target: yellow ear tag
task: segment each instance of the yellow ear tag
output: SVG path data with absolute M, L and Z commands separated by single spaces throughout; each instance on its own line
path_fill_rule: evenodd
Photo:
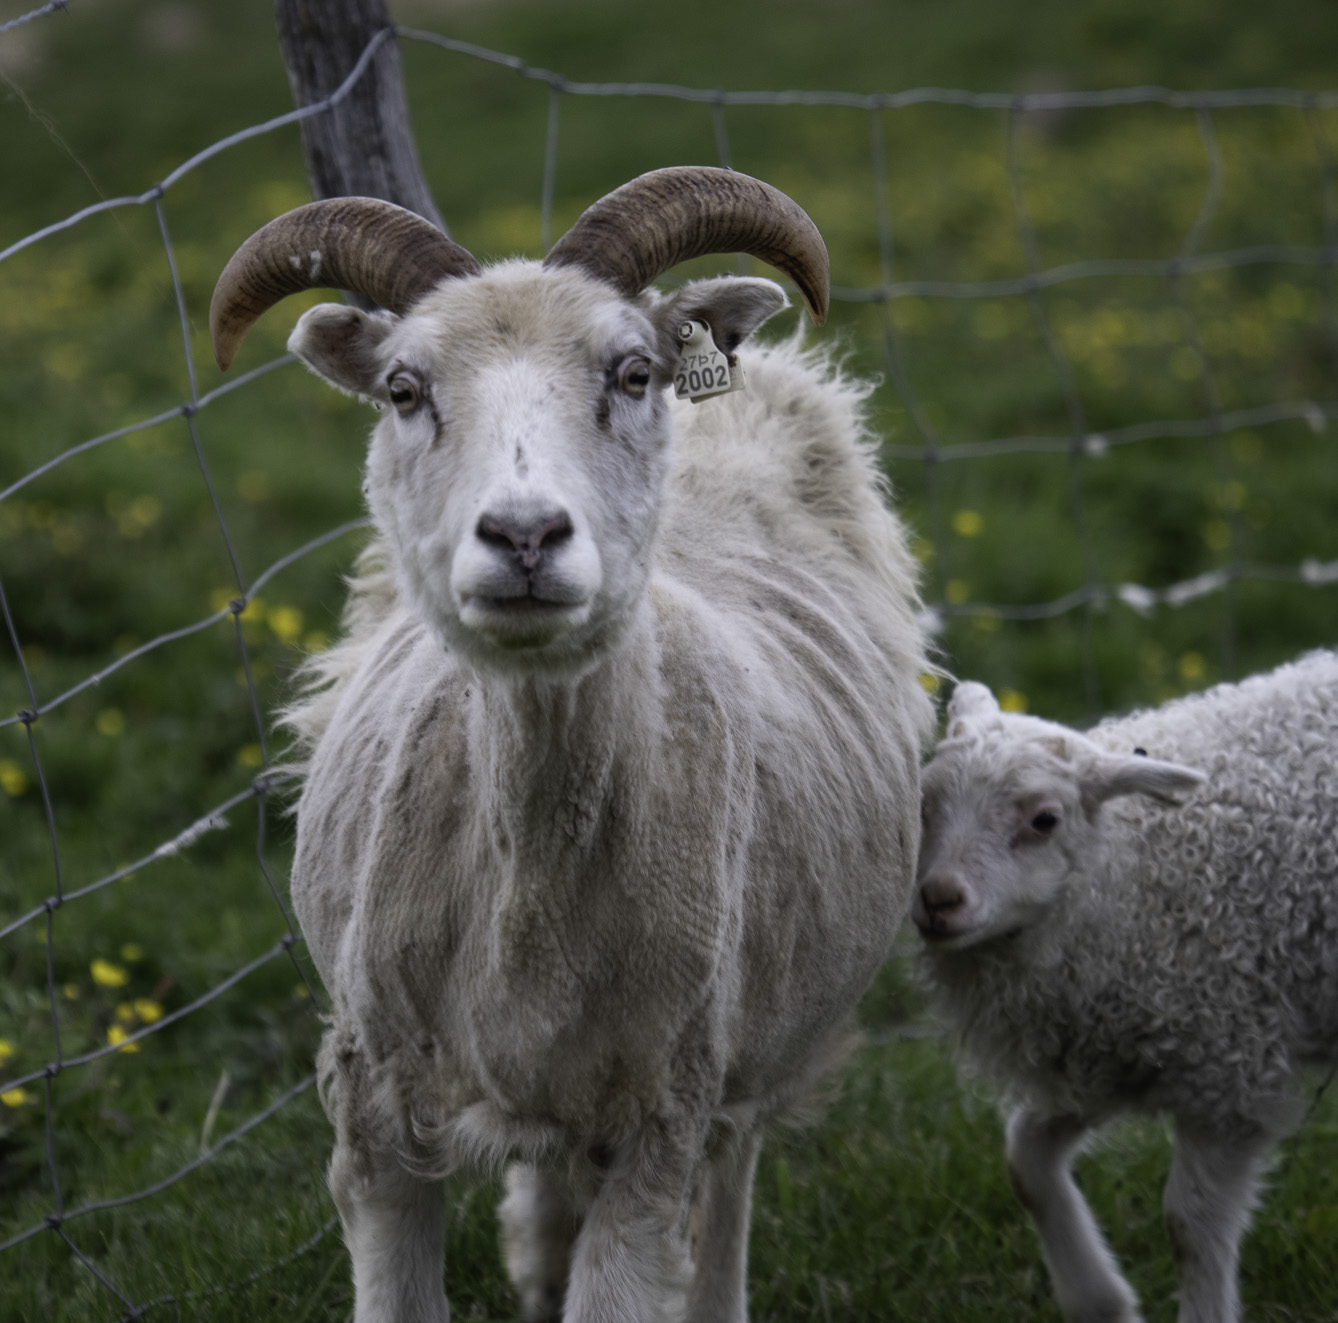
M 686 321 L 679 327 L 680 353 L 674 369 L 674 385 L 677 398 L 687 398 L 695 403 L 710 397 L 745 388 L 744 374 L 736 356 L 725 354 L 716 346 L 709 325 L 699 321 Z

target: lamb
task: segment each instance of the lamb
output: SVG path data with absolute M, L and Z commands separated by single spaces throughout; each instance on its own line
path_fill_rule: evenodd
M 1119 1113 L 1169 1114 L 1176 1142 L 1163 1208 L 1180 1284 L 1179 1323 L 1231 1323 L 1239 1317 L 1237 1254 L 1268 1149 L 1304 1117 L 1304 1067 L 1338 1058 L 1338 653 L 1320 651 L 1270 673 L 1100 725 L 1085 736 L 1036 717 L 1004 713 L 983 684 L 961 683 L 950 701 L 947 735 L 924 772 L 924 838 L 912 915 L 922 937 L 923 967 L 937 1007 L 961 1039 L 968 1062 L 1018 1100 L 1007 1126 L 1007 1159 L 1014 1190 L 1034 1220 L 1059 1306 L 1069 1320 L 1136 1320 L 1138 1306 L 1069 1172 L 1069 1162 L 1090 1130 Z
M 731 171 L 687 167 L 646 174 L 593 205 L 542 262 L 509 260 L 487 267 L 417 217 L 367 198 L 310 204 L 256 232 L 221 275 L 210 321 L 222 367 L 254 320 L 285 294 L 322 285 L 356 290 L 388 312 L 322 304 L 301 316 L 289 348 L 323 378 L 379 407 L 364 484 L 377 536 L 346 608 L 345 638 L 318 661 L 315 687 L 289 714 L 308 751 L 292 878 L 293 906 L 334 1006 L 318 1068 L 336 1138 L 329 1176 L 352 1261 L 358 1323 L 445 1323 L 442 1178 L 455 1170 L 508 1168 L 501 1215 L 506 1263 L 526 1318 L 585 1323 L 742 1323 L 752 1182 L 763 1125 L 799 1106 L 842 1051 L 851 1010 L 886 953 L 910 898 L 918 839 L 918 768 L 932 728 L 915 574 L 902 526 L 888 510 L 861 404 L 867 389 L 795 342 L 735 352 L 787 299 L 770 280 L 708 278 L 660 295 L 647 287 L 674 263 L 708 252 L 749 251 L 791 276 L 816 322 L 826 315 L 827 254 L 813 222 L 783 193 Z M 719 396 L 696 404 L 665 398 L 685 341 L 709 358 Z

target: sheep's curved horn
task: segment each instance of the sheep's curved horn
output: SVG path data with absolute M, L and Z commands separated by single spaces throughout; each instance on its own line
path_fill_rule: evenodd
M 679 167 L 652 171 L 625 184 L 588 208 L 545 258 L 546 266 L 575 265 L 633 297 L 669 268 L 682 261 L 709 253 L 745 252 L 771 264 L 794 281 L 815 325 L 826 320 L 829 291 L 829 262 L 825 244 L 809 216 L 788 196 L 762 181 L 726 169 L 706 167 Z
M 237 250 L 219 278 L 210 307 L 210 332 L 218 365 L 227 369 L 247 332 L 263 312 L 289 294 L 312 288 L 338 288 L 358 293 L 392 312 L 402 313 L 443 278 L 479 274 L 479 261 L 419 215 L 377 198 L 345 197 L 313 202 L 280 216 L 257 231 Z

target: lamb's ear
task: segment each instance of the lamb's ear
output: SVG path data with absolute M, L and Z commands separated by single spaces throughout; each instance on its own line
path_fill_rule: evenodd
M 987 686 L 978 682 L 962 681 L 957 684 L 948 705 L 948 736 L 955 737 L 964 734 L 967 726 L 972 722 L 1000 714 L 1000 709 L 996 699 Z
M 1084 798 L 1095 804 L 1123 795 L 1144 794 L 1166 804 L 1177 805 L 1207 779 L 1206 774 L 1194 768 L 1137 754 L 1125 755 L 1104 753 L 1092 759 L 1082 770 L 1081 776 Z
M 381 364 L 377 349 L 396 321 L 390 314 L 368 314 L 356 308 L 340 304 L 320 304 L 303 314 L 289 338 L 287 348 L 318 375 L 345 392 L 374 400 L 385 400 L 385 387 L 381 379 Z
M 729 355 L 762 324 L 789 304 L 785 294 L 774 282 L 761 278 L 719 277 L 690 283 L 659 302 L 652 311 L 663 341 L 676 354 L 679 346 L 678 329 L 685 322 L 694 320 L 710 325 L 717 348 Z

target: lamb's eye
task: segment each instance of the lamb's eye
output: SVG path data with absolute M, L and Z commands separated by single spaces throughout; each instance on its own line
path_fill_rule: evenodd
M 1053 832 L 1059 823 L 1059 816 L 1050 810 L 1042 810 L 1033 816 L 1030 822 L 1031 829 L 1040 835 L 1047 835 Z
M 635 398 L 644 397 L 650 381 L 650 365 L 647 359 L 638 355 L 632 355 L 623 360 L 618 369 L 617 382 L 621 392 Z
M 391 403 L 398 413 L 405 415 L 412 413 L 419 407 L 421 397 L 417 382 L 411 375 L 401 372 L 392 375 L 388 382 L 388 392 Z

